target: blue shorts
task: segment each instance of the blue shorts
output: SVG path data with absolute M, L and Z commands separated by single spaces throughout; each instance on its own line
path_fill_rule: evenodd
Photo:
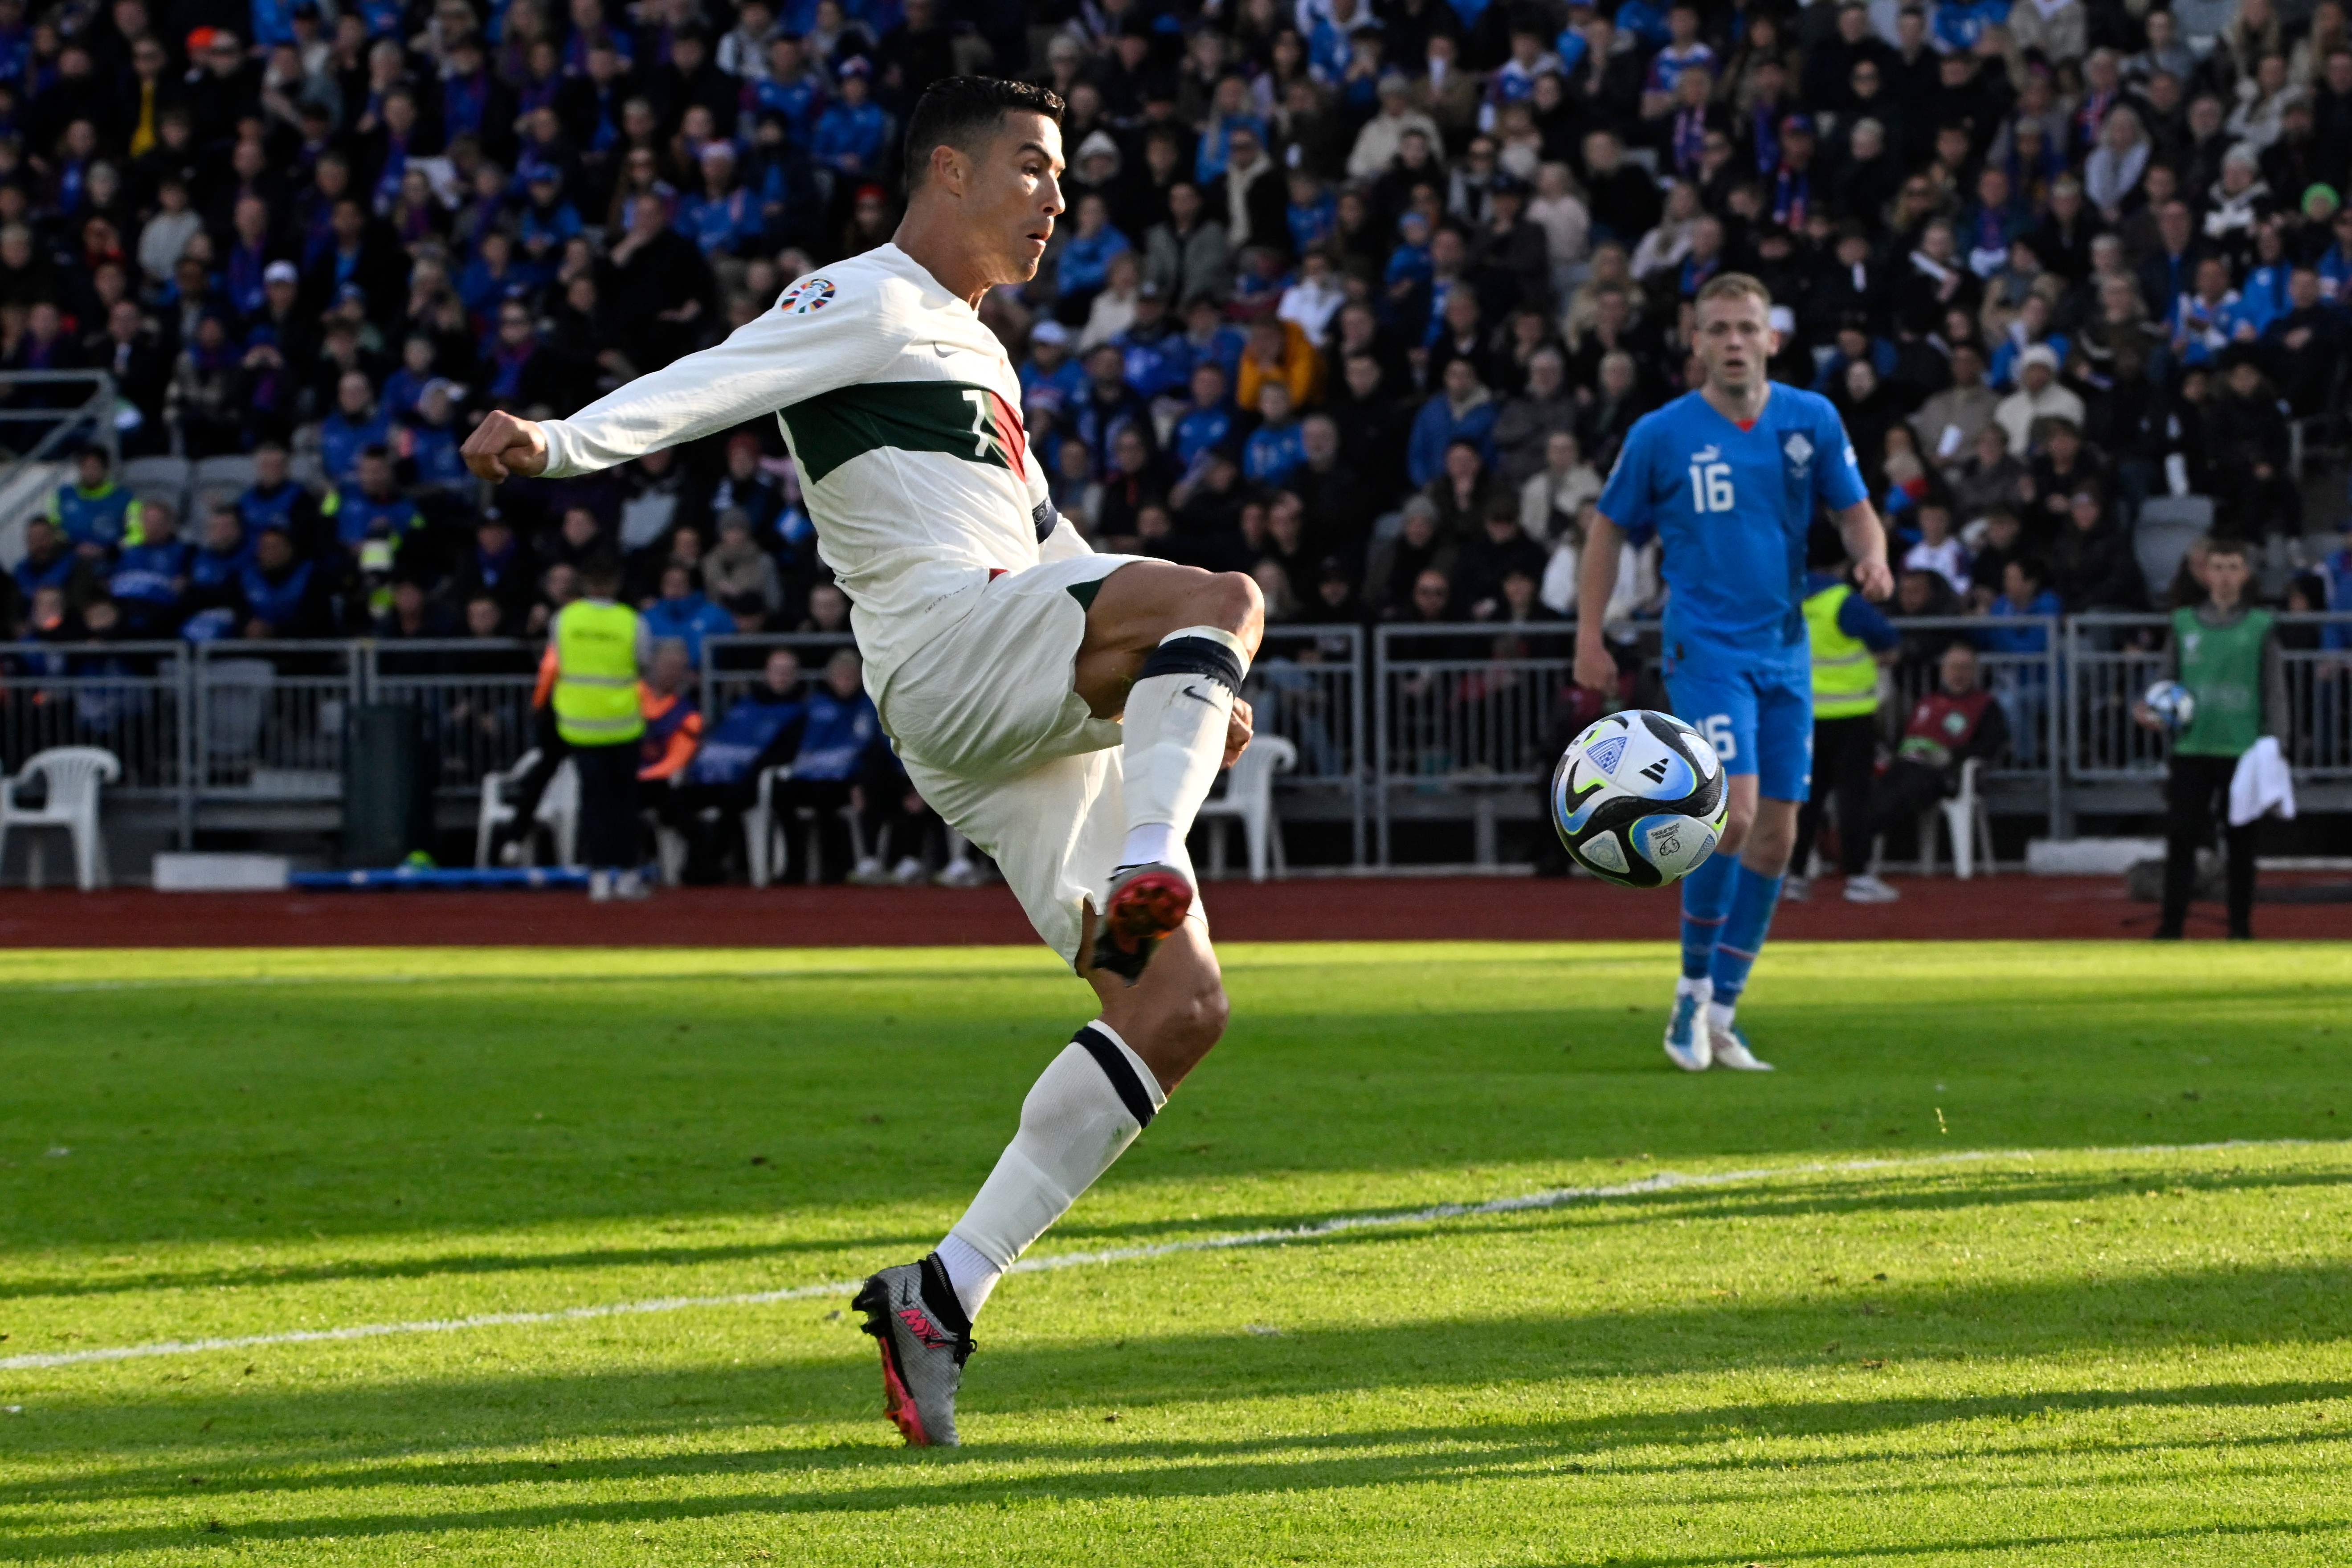
M 1811 676 L 1809 666 L 1780 670 L 1670 660 L 1664 678 L 1674 714 L 1695 727 L 1713 744 L 1728 775 L 1757 774 L 1761 797 L 1802 803 L 1810 795 L 1812 741 Z

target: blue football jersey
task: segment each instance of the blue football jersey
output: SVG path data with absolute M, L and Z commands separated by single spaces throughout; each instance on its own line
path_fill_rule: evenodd
M 1802 663 L 1808 656 L 1802 607 L 1807 536 L 1819 502 L 1837 511 L 1867 499 L 1853 451 L 1834 406 L 1819 395 L 1775 383 L 1759 418 L 1744 430 L 1694 390 L 1644 416 L 1631 430 L 1597 506 L 1637 544 L 1657 536 L 1664 544 L 1663 575 L 1670 593 L 1664 616 L 1665 642 L 1676 658 L 1773 658 Z

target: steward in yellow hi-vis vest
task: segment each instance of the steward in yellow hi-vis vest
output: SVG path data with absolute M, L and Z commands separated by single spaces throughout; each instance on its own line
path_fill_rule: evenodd
M 632 607 L 607 600 L 582 599 L 564 606 L 556 616 L 551 634 L 557 666 L 552 699 L 559 735 L 571 747 L 627 744 L 639 739 L 645 726 L 638 693 L 640 617 Z
M 616 600 L 622 577 L 618 562 L 601 556 L 584 564 L 580 574 L 584 597 L 562 608 L 551 627 L 549 654 L 553 666 L 552 703 L 556 729 L 576 773 L 580 800 L 578 857 L 589 871 L 591 899 L 643 896 L 641 828 L 638 817 L 638 742 L 645 730 L 639 677 L 650 659 L 646 634 L 637 612 Z
M 1808 575 L 1801 606 L 1810 641 L 1813 752 L 1809 796 L 1800 814 L 1790 868 L 1791 878 L 1804 878 L 1825 807 L 1834 798 L 1838 828 L 1837 858 L 1851 898 L 1892 898 L 1893 890 L 1868 875 L 1873 818 L 1871 792 L 1876 757 L 1880 670 L 1899 647 L 1900 637 L 1884 616 L 1850 585 L 1841 571 L 1816 570 Z

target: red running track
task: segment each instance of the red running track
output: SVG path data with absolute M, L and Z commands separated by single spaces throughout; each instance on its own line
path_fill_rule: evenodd
M 666 890 L 643 902 L 593 905 L 581 893 L 419 891 L 160 894 L 146 890 L 0 892 L 0 947 L 490 945 L 759 947 L 1029 942 L 1035 939 L 1009 893 L 1000 886 L 982 889 L 729 888 Z M 1212 882 L 1205 894 L 1216 934 L 1224 941 L 1477 939 L 1533 940 L 1672 939 L 1678 908 L 1673 896 L 1620 890 L 1588 881 L 1458 877 Z M 2126 900 L 2119 878 L 2043 879 L 2010 876 L 1971 880 L 1895 879 L 1906 896 L 1896 905 L 1852 906 L 1834 894 L 1781 906 L 1773 932 L 1781 938 L 1841 940 L 2146 938 L 2154 928 L 2155 907 Z M 2352 903 L 2261 904 L 2254 927 L 2262 937 L 2352 938 Z M 2221 935 L 2220 908 L 2200 904 L 2190 921 L 2191 937 Z

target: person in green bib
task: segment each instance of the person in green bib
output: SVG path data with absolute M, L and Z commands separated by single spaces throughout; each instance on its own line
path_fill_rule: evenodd
M 636 611 L 617 600 L 623 573 L 617 560 L 600 555 L 582 567 L 583 597 L 563 607 L 553 622 L 550 641 L 556 666 L 551 697 L 556 727 L 576 769 L 580 795 L 579 855 L 589 870 L 591 899 L 643 898 L 637 796 L 638 742 L 645 730 L 639 679 L 650 662 L 650 638 Z
M 2219 538 L 2210 542 L 2207 561 L 2205 603 L 2175 610 L 2167 653 L 2173 676 L 2195 700 L 2190 721 L 2173 741 L 2167 791 L 2167 859 L 2158 940 L 2181 938 L 2194 880 L 2196 850 L 2210 842 L 2218 822 L 2225 839 L 2228 934 L 2232 939 L 2249 939 L 2255 875 L 2254 823 L 2228 826 L 2228 797 L 2239 759 L 2264 735 L 2288 741 L 2288 700 L 2273 616 L 2245 602 L 2252 574 L 2244 542 Z M 2142 703 L 2135 706 L 2135 717 L 2144 727 L 2162 731 L 2162 721 Z
M 1809 859 L 1825 809 L 1834 798 L 1839 829 L 1839 868 L 1844 876 L 1843 897 L 1853 902 L 1894 902 L 1900 893 L 1867 870 L 1873 840 L 1871 798 L 1877 748 L 1880 670 L 1899 652 L 1900 637 L 1889 621 L 1847 582 L 1843 542 L 1832 534 L 1816 537 L 1802 608 L 1810 641 L 1813 721 L 1811 773 L 1808 797 L 1801 809 L 1783 898 L 1799 902 L 1810 897 Z

